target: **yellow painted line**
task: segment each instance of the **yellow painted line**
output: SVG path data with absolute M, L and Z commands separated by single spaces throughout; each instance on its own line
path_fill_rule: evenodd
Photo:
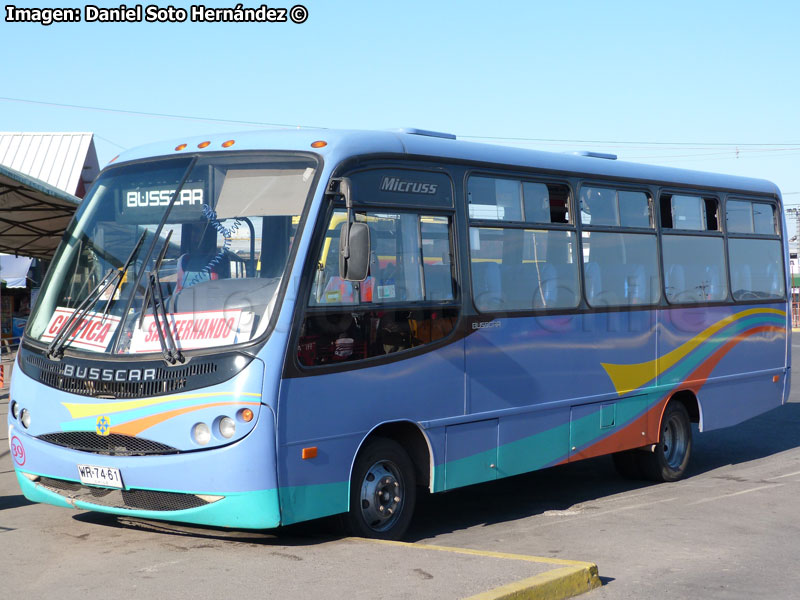
M 558 600 L 575 596 L 601 586 L 597 565 L 589 562 L 479 550 L 474 549 L 361 538 L 349 538 L 355 541 L 364 541 L 379 544 L 416 549 L 511 560 L 542 564 L 556 565 L 560 567 L 526 579 L 499 587 L 468 598 L 468 600 Z
M 206 393 L 175 395 L 141 400 L 117 401 L 110 403 L 61 403 L 69 412 L 73 419 L 119 412 L 181 400 L 226 396 L 262 397 L 259 393 L 218 392 L 216 393 Z

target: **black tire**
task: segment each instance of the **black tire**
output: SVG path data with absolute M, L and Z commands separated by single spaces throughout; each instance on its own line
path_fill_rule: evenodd
M 613 463 L 619 475 L 627 479 L 644 479 L 644 474 L 640 462 L 640 457 L 641 451 L 637 450 L 629 450 L 615 453 L 612 456 Z
M 653 452 L 640 452 L 639 459 L 642 470 L 647 478 L 659 482 L 670 482 L 679 480 L 684 476 L 690 459 L 692 444 L 692 432 L 690 418 L 687 410 L 681 402 L 669 402 L 662 418 L 659 435 L 659 441 Z
M 350 508 L 344 519 L 345 525 L 352 535 L 360 537 L 395 540 L 401 538 L 407 530 L 412 518 L 416 501 L 416 486 L 414 465 L 406 452 L 396 441 L 384 438 L 375 438 L 364 446 L 356 459 L 350 485 Z

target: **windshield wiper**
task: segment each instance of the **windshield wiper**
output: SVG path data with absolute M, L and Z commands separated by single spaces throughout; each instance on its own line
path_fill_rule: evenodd
M 138 326 L 142 327 L 147 309 L 152 298 L 153 309 L 152 315 L 164 358 L 168 363 L 173 364 L 183 362 L 184 358 L 174 339 L 170 326 L 161 287 L 160 279 L 158 274 L 162 262 L 169 247 L 169 243 L 173 230 L 169 230 L 164 245 L 155 262 L 153 268 L 148 275 L 148 282 L 140 316 Z
M 83 321 L 84 317 L 92 310 L 97 302 L 109 287 L 114 283 L 114 288 L 108 301 L 102 319 L 106 317 L 111 301 L 139 249 L 146 238 L 147 230 L 145 230 L 121 268 L 117 269 L 113 267 L 108 271 L 97 285 L 73 312 L 48 346 L 46 356 L 51 359 L 60 358 L 63 354 L 64 347 L 70 338 Z

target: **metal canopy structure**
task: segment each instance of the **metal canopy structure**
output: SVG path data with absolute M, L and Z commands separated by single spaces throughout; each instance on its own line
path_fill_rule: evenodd
M 81 201 L 78 197 L 72 195 L 42 181 L 0 164 L 0 252 L 33 257 L 49 260 L 54 253 L 66 228 Z

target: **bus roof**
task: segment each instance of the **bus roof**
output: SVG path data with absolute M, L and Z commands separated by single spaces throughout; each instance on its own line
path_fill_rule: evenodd
M 114 162 L 118 163 L 154 157 L 170 157 L 188 153 L 251 150 L 277 150 L 315 152 L 329 164 L 337 164 L 343 160 L 357 155 L 392 154 L 466 161 L 501 166 L 530 168 L 563 174 L 578 174 L 588 177 L 629 179 L 668 185 L 677 185 L 700 188 L 718 188 L 727 190 L 780 196 L 776 184 L 767 180 L 626 162 L 582 155 L 550 152 L 463 141 L 420 130 L 371 131 L 318 129 L 251 131 L 211 135 L 154 143 L 124 152 Z M 322 148 L 312 148 L 311 144 L 319 139 L 328 143 Z M 226 148 L 221 145 L 229 140 L 235 141 Z M 201 149 L 197 146 L 206 142 L 210 142 Z

